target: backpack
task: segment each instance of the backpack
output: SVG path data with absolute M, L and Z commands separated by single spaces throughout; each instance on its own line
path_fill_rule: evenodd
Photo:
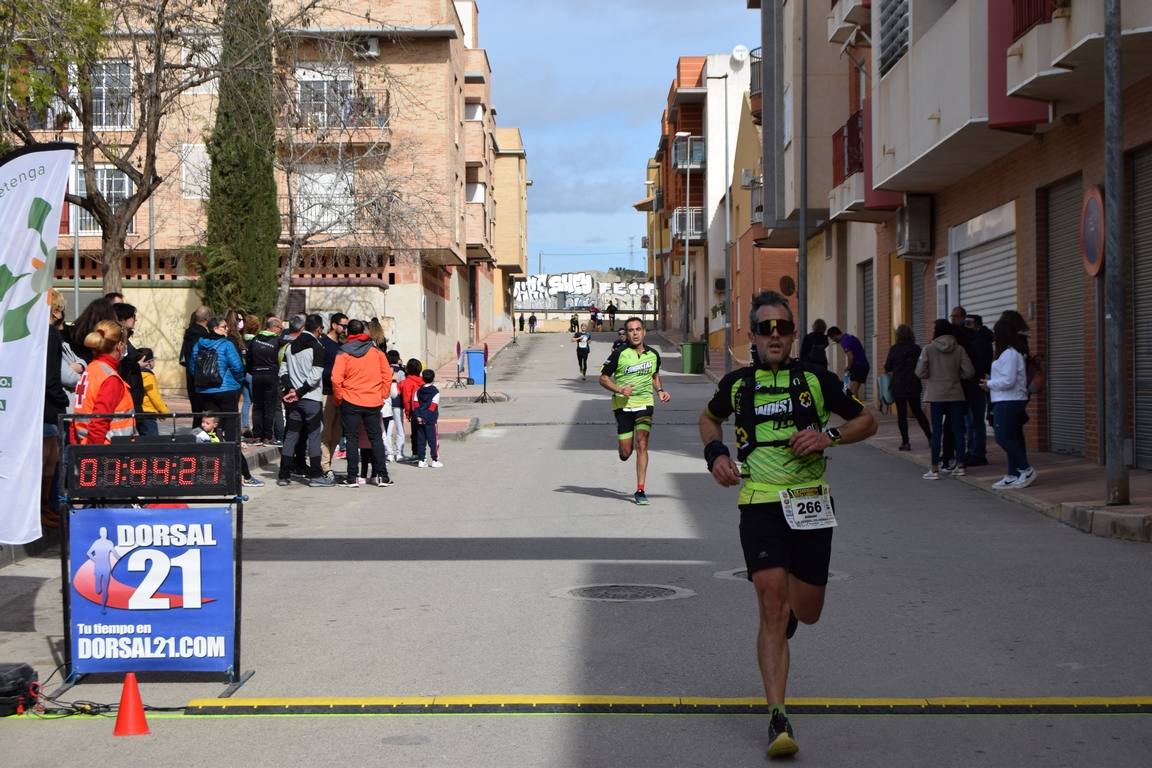
M 194 384 L 197 389 L 211 389 L 221 386 L 223 381 L 218 362 L 218 356 L 216 350 L 203 344 L 196 355 L 195 364 Z
M 1027 388 L 1030 395 L 1042 393 L 1045 389 L 1046 380 L 1045 373 L 1045 369 L 1042 360 L 1039 356 L 1027 356 L 1025 362 Z

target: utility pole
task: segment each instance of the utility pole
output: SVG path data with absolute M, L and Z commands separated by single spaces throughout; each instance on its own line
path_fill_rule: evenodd
M 634 272 L 634 246 L 635 236 L 629 236 L 629 259 L 628 266 L 629 272 Z
M 807 267 L 808 245 L 807 241 L 808 219 L 808 139 L 807 135 L 808 123 L 808 0 L 803 0 L 802 7 L 801 40 L 800 111 L 800 122 L 798 142 L 800 169 L 799 192 L 800 199 L 799 218 L 799 238 L 797 282 L 797 304 L 798 334 L 802 337 L 807 330 Z
M 542 255 L 543 257 L 542 251 L 538 251 L 538 274 L 544 274 L 542 264 Z
M 1129 503 L 1129 478 L 1124 449 L 1128 433 L 1126 405 L 1127 401 L 1123 362 L 1124 346 L 1123 332 L 1127 325 L 1124 276 L 1128 272 L 1123 227 L 1124 186 L 1121 69 L 1121 19 L 1120 0 L 1105 0 L 1104 58 L 1105 78 L 1104 88 L 1105 158 L 1105 283 L 1106 433 L 1106 504 L 1111 505 L 1125 505 Z

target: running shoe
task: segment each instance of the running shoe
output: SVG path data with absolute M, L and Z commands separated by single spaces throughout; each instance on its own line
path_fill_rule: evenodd
M 940 473 L 952 473 L 956 469 L 957 465 L 956 461 L 944 462 L 940 467 Z
M 429 466 L 426 460 L 419 460 L 417 463 L 417 467 L 422 468 L 426 468 Z
M 791 639 L 794 635 L 798 627 L 798 620 L 795 614 L 791 610 L 786 630 L 786 639 Z
M 796 754 L 799 748 L 794 738 L 793 730 L 787 717 L 778 711 L 772 715 L 769 726 L 769 743 L 767 754 L 769 758 L 786 757 Z
M 337 483 L 340 487 L 357 488 L 360 486 L 360 478 L 349 476 Z
M 287 478 L 278 478 L 276 482 L 277 486 L 283 487 L 287 487 L 292 485 L 292 481 Z
M 1015 482 L 1008 486 L 1014 489 L 1020 489 L 1028 487 L 1035 481 L 1037 474 L 1033 467 L 1029 467 L 1022 471 Z
M 966 475 L 966 470 L 964 465 L 956 465 L 952 471 L 953 477 L 960 477 Z
M 441 463 L 438 459 L 434 459 L 429 462 L 429 467 L 434 468 L 440 468 L 444 466 L 442 462 Z
M 373 485 L 377 487 L 391 487 L 394 483 L 391 479 L 381 476 L 376 476 L 373 480 Z
M 1010 487 L 1016 480 L 1018 476 L 1016 475 L 1006 474 L 1005 476 L 991 486 L 993 489 L 1000 490 Z
M 930 469 L 930 470 L 922 475 L 922 479 L 929 480 L 938 480 L 940 476 L 939 472 Z
M 262 487 L 266 484 L 264 481 L 258 478 L 252 477 L 247 477 L 242 480 L 242 485 L 246 487 Z
M 637 490 L 634 494 L 634 500 L 637 505 L 648 505 L 649 501 L 645 491 L 641 490 Z
M 329 474 L 326 474 L 321 476 L 312 478 L 308 481 L 308 487 L 333 487 L 336 483 L 333 477 Z
M 359 486 L 363 486 L 367 484 L 367 478 L 365 477 L 358 477 L 357 480 L 357 485 Z

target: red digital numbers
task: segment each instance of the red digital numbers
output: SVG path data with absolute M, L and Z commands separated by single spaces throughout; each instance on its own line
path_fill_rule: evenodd
M 219 483 L 221 461 L 219 457 L 213 457 L 205 459 L 202 465 L 200 474 L 202 482 L 215 485 Z
M 141 457 L 130 458 L 128 464 L 128 471 L 130 478 L 130 484 L 143 486 L 148 484 L 148 459 Z
M 95 458 L 85 458 L 80 460 L 78 468 L 78 482 L 81 487 L 96 487 L 98 478 L 98 467 L 99 461 Z
M 193 457 L 184 456 L 180 460 L 180 468 L 178 472 L 178 484 L 184 486 L 190 486 L 195 484 L 196 478 L 197 460 Z
M 167 485 L 171 482 L 171 459 L 166 457 L 157 457 L 152 459 L 151 464 L 152 482 Z

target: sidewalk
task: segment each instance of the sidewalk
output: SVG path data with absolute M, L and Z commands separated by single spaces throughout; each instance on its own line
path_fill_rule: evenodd
M 1152 543 L 1152 471 L 1129 469 L 1130 504 L 1125 506 L 1107 506 L 1104 502 L 1106 491 L 1106 471 L 1104 467 L 1079 457 L 1029 450 L 1029 458 L 1038 475 L 1036 482 L 1028 488 L 1016 491 L 995 491 L 990 486 L 1004 475 L 1008 461 L 990 434 L 987 443 L 988 466 L 968 468 L 966 476 L 958 478 L 943 477 L 940 482 L 961 482 L 1028 507 L 1092 535 Z M 894 407 L 887 413 L 879 413 L 874 404 L 868 404 L 879 425 L 877 434 L 869 440 L 870 444 L 913 465 L 908 471 L 920 472 L 930 466 L 929 446 L 913 420 L 910 427 L 912 452 L 898 452 L 900 440 Z M 668 354 L 677 354 L 684 335 L 678 331 L 649 332 L 649 343 L 662 346 Z M 722 357 L 713 355 L 703 374 L 717 382 L 724 374 Z

